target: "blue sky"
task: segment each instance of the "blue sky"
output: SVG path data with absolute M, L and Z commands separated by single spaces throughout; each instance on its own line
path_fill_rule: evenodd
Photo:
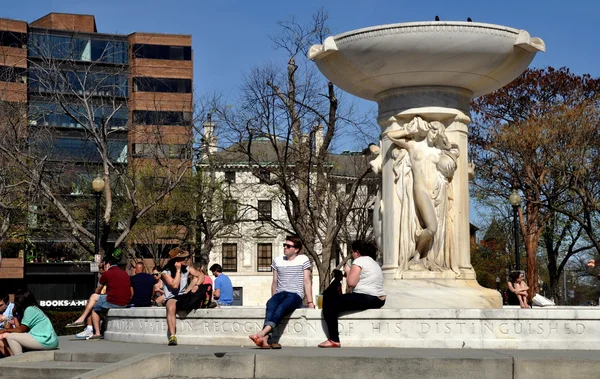
M 269 37 L 278 31 L 277 21 L 294 18 L 305 23 L 320 6 L 327 10 L 330 16 L 329 26 L 335 34 L 358 28 L 390 23 L 433 20 L 437 14 L 443 20 L 465 20 L 469 16 L 475 21 L 499 24 L 527 30 L 532 35 L 544 39 L 548 51 L 536 57 L 532 66 L 570 67 L 577 74 L 588 73 L 595 77 L 600 75 L 598 35 L 598 17 L 600 6 L 597 2 L 576 0 L 569 2 L 552 0 L 456 1 L 440 0 L 434 1 L 338 0 L 322 1 L 308 0 L 298 1 L 266 0 L 119 0 L 19 0 L 1 8 L 0 17 L 19 19 L 30 22 L 50 12 L 95 14 L 99 32 L 127 34 L 134 31 L 192 34 L 195 65 L 195 87 L 198 93 L 217 91 L 235 95 L 243 74 L 250 67 L 268 60 L 275 60 L 279 57 L 273 50 Z
M 289 21 L 292 17 L 305 24 L 317 9 L 322 7 L 329 12 L 329 26 L 334 34 L 374 25 L 415 21 L 431 21 L 438 14 L 442 20 L 465 20 L 469 17 L 476 21 L 503 25 L 526 30 L 533 36 L 543 38 L 548 52 L 538 54 L 531 66 L 536 67 L 568 67 L 576 74 L 588 73 L 594 77 L 600 76 L 600 46 L 597 40 L 600 9 L 600 2 L 575 0 L 569 2 L 553 0 L 456 1 L 440 0 L 433 1 L 343 0 L 316 1 L 312 0 L 295 1 L 275 0 L 101 0 L 19 0 L 0 8 L 0 17 L 17 19 L 31 22 L 51 12 L 91 14 L 95 16 L 98 31 L 103 33 L 160 32 L 192 35 L 194 53 L 196 94 L 219 92 L 235 99 L 243 74 L 251 67 L 282 58 L 273 49 L 269 36 L 278 32 L 277 21 Z M 361 101 L 361 109 L 374 109 L 374 105 Z M 348 150 L 356 150 L 358 146 L 348 146 Z M 472 209 L 471 217 L 478 217 Z

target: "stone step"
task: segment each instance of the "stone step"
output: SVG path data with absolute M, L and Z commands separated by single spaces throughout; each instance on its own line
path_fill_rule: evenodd
M 103 367 L 107 363 L 81 362 L 57 361 L 40 361 L 36 362 L 18 362 L 2 365 L 2 378 L 17 378 L 21 379 L 38 377 L 46 379 L 63 379 L 70 378 Z

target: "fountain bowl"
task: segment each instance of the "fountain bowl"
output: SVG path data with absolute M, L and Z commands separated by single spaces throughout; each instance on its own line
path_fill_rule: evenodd
M 532 38 L 527 31 L 493 24 L 470 22 L 414 22 L 383 25 L 355 30 L 326 38 L 321 45 L 313 45 L 308 54 L 326 78 L 343 90 L 364 99 L 377 101 L 387 91 L 400 88 L 429 86 L 461 88 L 467 90 L 475 97 L 491 92 L 509 83 L 524 71 L 539 51 L 545 51 L 545 43 L 539 38 Z

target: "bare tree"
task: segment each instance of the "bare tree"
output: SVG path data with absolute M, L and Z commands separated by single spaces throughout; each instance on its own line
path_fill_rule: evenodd
M 129 125 L 127 43 L 107 42 L 102 52 L 94 60 L 90 60 L 84 41 L 76 33 L 64 38 L 36 33 L 30 37 L 29 56 L 29 101 L 27 138 L 16 144 L 0 143 L 0 155 L 19 170 L 36 196 L 33 200 L 44 207 L 48 204 L 56 211 L 57 219 L 69 229 L 71 238 L 90 254 L 93 250 L 94 234 L 86 226 L 89 214 L 81 214 L 73 203 L 90 204 L 90 180 L 97 175 L 105 181 L 101 234 L 101 246 L 105 250 L 110 236 L 117 246 L 123 242 L 137 222 L 174 190 L 191 166 L 189 156 L 174 157 L 159 150 L 154 151 L 152 183 L 153 195 L 144 197 L 138 196 L 141 183 L 146 180 L 132 161 L 128 162 L 127 137 Z
M 369 173 L 367 159 L 363 157 L 355 162 L 352 175 L 347 178 L 350 185 L 349 191 L 340 191 L 331 185 L 337 162 L 332 159 L 332 148 L 344 127 L 360 125 L 362 121 L 352 105 L 341 107 L 339 99 L 339 91 L 330 83 L 326 82 L 306 56 L 308 48 L 315 43 L 320 43 L 330 32 L 326 26 L 327 14 L 319 10 L 308 25 L 302 25 L 296 21 L 280 22 L 281 33 L 272 38 L 276 48 L 285 53 L 286 61 L 282 68 L 275 64 L 266 64 L 252 69 L 245 78 L 241 100 L 235 108 L 217 106 L 217 115 L 222 122 L 234 131 L 237 136 L 229 150 L 244 154 L 255 176 L 277 189 L 279 199 L 287 215 L 287 222 L 275 223 L 280 229 L 293 232 L 301 238 L 307 253 L 315 263 L 319 273 L 321 291 L 329 284 L 332 260 L 340 249 L 339 242 L 340 232 L 355 208 L 355 201 L 362 179 Z M 261 146 L 268 145 L 267 149 L 257 148 L 259 141 Z

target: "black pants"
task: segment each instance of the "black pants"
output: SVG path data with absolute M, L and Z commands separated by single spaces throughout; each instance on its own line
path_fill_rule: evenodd
M 323 311 L 324 318 L 327 326 L 329 337 L 332 341 L 339 342 L 338 317 L 340 312 L 355 311 L 380 308 L 385 304 L 385 300 L 382 300 L 375 296 L 357 293 L 346 294 L 324 298 Z

